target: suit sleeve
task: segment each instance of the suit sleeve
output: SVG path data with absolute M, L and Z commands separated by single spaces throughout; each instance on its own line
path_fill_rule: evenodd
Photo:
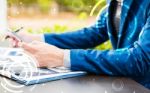
M 106 11 L 103 11 L 95 25 L 91 26 L 92 27 L 87 27 L 77 31 L 64 33 L 62 34 L 46 34 L 44 35 L 45 39 L 45 42 L 56 46 L 60 48 L 67 49 L 81 49 L 92 48 L 108 40 L 108 37 L 106 23 L 106 15 L 107 17 Z
M 120 49 L 114 50 L 101 51 L 95 50 L 71 50 L 71 69 L 74 70 L 78 70 L 85 71 L 96 74 L 102 74 L 114 76 L 123 76 L 134 77 L 143 76 L 149 74 L 150 74 L 150 17 L 149 17 L 139 36 L 139 39 L 129 48 Z

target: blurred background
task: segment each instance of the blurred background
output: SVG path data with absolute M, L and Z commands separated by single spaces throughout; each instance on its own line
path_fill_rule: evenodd
M 99 12 L 106 4 L 105 0 L 7 0 L 8 12 L 8 23 L 10 28 L 12 29 L 16 29 L 20 27 L 24 27 L 26 31 L 32 34 L 49 33 L 61 33 L 69 31 L 74 31 L 81 28 L 88 26 L 89 26 L 95 23 L 97 17 Z M 100 46 L 98 46 L 98 49 L 110 49 L 111 47 L 109 40 L 108 42 L 107 42 Z

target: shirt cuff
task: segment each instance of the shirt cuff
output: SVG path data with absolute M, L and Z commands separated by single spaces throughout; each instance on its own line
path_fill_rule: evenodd
M 45 42 L 45 37 L 43 33 L 41 36 L 41 41 L 44 42 Z
M 70 58 L 70 50 L 65 50 L 64 53 L 64 61 L 63 59 L 64 63 L 64 67 L 69 68 L 71 67 Z

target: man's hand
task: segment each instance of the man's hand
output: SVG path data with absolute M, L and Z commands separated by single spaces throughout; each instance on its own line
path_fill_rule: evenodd
M 64 66 L 63 60 L 64 56 L 64 50 L 62 49 L 60 49 L 56 47 L 55 46 L 40 42 L 36 41 L 28 44 L 26 43 L 21 43 L 21 46 L 23 49 L 31 54 L 32 54 L 33 57 L 35 57 L 38 63 L 38 67 L 46 67 L 50 68 L 53 67 L 57 67 Z
M 30 34 L 25 31 L 21 31 L 21 32 L 16 33 L 21 39 L 23 42 L 32 43 L 30 42 L 37 40 L 35 41 L 39 41 L 42 42 L 43 40 L 43 35 L 41 34 Z M 12 33 L 8 32 L 7 32 L 6 36 L 10 41 L 10 42 L 13 47 L 18 47 L 18 43 L 21 41 L 15 37 Z

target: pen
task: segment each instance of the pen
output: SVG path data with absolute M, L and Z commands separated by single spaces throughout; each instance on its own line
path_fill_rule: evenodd
M 22 30 L 24 28 L 22 27 L 14 31 L 16 33 Z

